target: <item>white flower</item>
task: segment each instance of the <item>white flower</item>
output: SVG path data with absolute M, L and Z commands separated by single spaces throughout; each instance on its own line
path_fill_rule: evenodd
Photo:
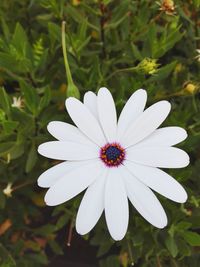
M 17 107 L 15 108 L 21 109 L 23 106 L 23 102 L 21 98 L 22 97 L 13 97 L 13 103 L 10 105 L 13 107 Z
M 200 49 L 196 49 L 197 54 L 199 54 L 195 57 L 199 63 L 200 61 Z
M 13 190 L 12 185 L 12 183 L 8 183 L 6 187 L 3 189 L 3 193 L 8 197 L 11 197 L 12 195 Z
M 45 197 L 45 202 L 50 206 L 58 205 L 72 198 L 87 188 L 79 208 L 76 220 L 76 228 L 78 233 L 86 235 L 96 224 L 104 210 L 107 224 L 111 236 L 116 240 L 121 240 L 127 231 L 129 216 L 128 199 L 142 216 L 155 227 L 162 228 L 167 225 L 167 217 L 159 201 L 151 189 L 176 202 L 182 203 L 186 201 L 187 195 L 182 186 L 173 178 L 159 168 L 180 168 L 189 165 L 189 156 L 182 150 L 172 146 L 184 140 L 187 136 L 186 131 L 179 127 L 166 127 L 157 129 L 166 118 L 170 111 L 171 106 L 168 101 L 161 101 L 151 106 L 144 111 L 147 97 L 146 91 L 142 89 L 138 90 L 130 97 L 117 120 L 115 105 L 111 93 L 105 88 L 101 88 L 97 96 L 91 92 L 87 92 L 84 97 L 84 104 L 78 100 L 70 97 L 66 101 L 67 110 L 76 127 L 67 123 L 55 121 L 49 123 L 48 130 L 58 141 L 47 142 L 39 146 L 38 150 L 40 154 L 49 158 L 66 161 L 45 171 L 38 179 L 38 185 L 45 188 L 50 188 Z

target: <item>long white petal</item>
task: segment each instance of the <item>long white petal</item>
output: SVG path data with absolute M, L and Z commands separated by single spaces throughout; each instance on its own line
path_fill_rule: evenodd
M 60 160 L 84 160 L 97 158 L 99 157 L 98 153 L 98 149 L 100 149 L 94 144 L 93 146 L 89 146 L 84 144 L 80 144 L 72 142 L 60 141 L 50 141 L 52 142 L 48 142 L 41 144 L 38 148 L 38 152 L 42 155 L 48 158 Z
M 54 184 L 61 178 L 70 171 L 84 164 L 86 164 L 86 161 L 66 161 L 68 162 L 63 162 L 52 167 L 48 169 L 39 176 L 38 181 L 37 181 L 39 186 L 44 188 L 48 188 L 52 186 Z
M 89 140 L 87 136 L 86 136 L 76 127 L 70 124 L 64 122 L 58 121 L 53 121 L 48 124 L 47 128 L 50 134 L 60 141 L 70 141 L 78 143 L 89 144 L 93 143 L 93 142 Z
M 155 130 L 153 133 L 143 140 L 135 145 L 135 147 L 145 147 L 160 146 L 164 147 L 171 146 L 175 145 L 181 142 L 187 138 L 187 133 L 184 129 L 180 127 L 176 127 L 172 126 L 173 127 L 166 127 Z
M 114 240 L 121 240 L 125 235 L 127 230 L 128 224 L 129 213 L 128 206 L 128 201 L 125 188 L 123 181 L 121 177 L 121 172 L 119 172 L 119 168 L 113 168 L 109 170 L 106 184 L 105 195 L 105 215 L 108 228 L 111 235 Z
M 69 200 L 84 190 L 97 179 L 101 176 L 103 170 L 103 166 L 101 162 L 98 160 L 92 160 L 90 163 L 86 162 L 86 164 L 82 166 L 78 167 L 74 170 L 71 171 L 65 175 L 60 179 L 52 186 L 50 188 L 47 192 L 45 196 L 45 201 L 47 205 L 52 206 L 58 205 L 65 202 Z
M 155 131 L 161 124 L 166 118 L 170 111 L 171 106 L 169 102 L 167 101 L 159 101 L 144 111 L 128 128 L 125 133 L 121 138 L 121 142 L 124 147 L 128 147 L 133 145 L 139 142 Z
M 94 92 L 90 91 L 89 91 L 85 93 L 84 96 L 83 102 L 90 111 L 95 117 L 97 120 L 98 118 L 97 103 L 97 96 Z
M 111 94 L 107 88 L 103 87 L 98 91 L 97 101 L 99 118 L 101 125 L 106 137 L 109 142 L 112 142 L 116 140 L 117 126 L 117 118 L 115 104 L 113 98 Z
M 104 203 L 105 185 L 105 181 L 107 173 L 107 169 L 105 167 L 105 169 L 100 177 L 92 184 L 89 187 L 84 195 L 79 208 L 76 219 L 76 229 L 78 233 L 82 235 L 86 234 L 91 230 L 92 230 L 101 216 L 104 209 Z
M 128 197 L 132 204 L 135 208 L 147 221 L 153 225 L 158 228 L 164 228 L 167 224 L 167 218 L 164 210 L 159 201 L 152 191 L 145 185 L 132 175 L 129 171 L 125 169 L 124 174 L 124 179 L 126 186 Z
M 126 159 L 127 159 L 136 163 L 137 163 L 154 167 L 167 168 L 179 168 L 186 167 L 189 163 L 189 158 L 188 154 L 184 151 L 180 149 L 173 147 L 155 147 L 157 148 L 152 147 L 142 148 L 144 147 L 138 148 L 133 146 L 133 147 L 128 148 L 126 151 Z
M 187 194 L 183 187 L 172 177 L 165 172 L 157 168 L 136 164 L 132 162 L 128 161 L 125 161 L 124 164 L 129 170 L 133 175 L 146 185 L 157 192 L 166 197 L 176 202 L 183 203 L 187 200 Z
M 106 142 L 106 140 L 102 130 L 97 120 L 94 116 L 85 105 L 78 100 L 74 98 L 71 97 L 66 100 L 66 107 L 69 114 L 71 118 L 80 130 L 94 142 L 100 146 L 104 145 Z
M 127 129 L 131 123 L 133 123 L 142 113 L 146 104 L 147 96 L 146 90 L 140 89 L 135 92 L 132 95 L 127 102 L 122 111 L 119 117 L 118 122 L 118 132 L 117 130 L 118 139 L 120 139 Z

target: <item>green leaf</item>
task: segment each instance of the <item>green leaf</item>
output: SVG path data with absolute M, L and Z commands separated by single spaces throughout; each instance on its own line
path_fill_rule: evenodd
M 15 143 L 15 145 L 9 150 L 10 158 L 10 159 L 14 160 L 12 159 L 16 159 L 18 158 L 24 154 L 24 144 L 22 143 Z
M 109 251 L 113 244 L 114 243 L 110 242 L 110 240 L 105 241 L 107 242 L 102 242 L 99 247 L 97 254 L 97 257 L 100 257 L 107 253 Z
M 2 122 L 2 125 L 5 132 L 5 134 L 9 134 L 13 132 L 17 127 L 19 123 L 15 121 L 6 121 Z
M 0 267 L 15 267 L 16 265 L 15 261 L 14 260 L 11 255 L 7 250 L 1 243 L 0 246 Z
M 200 246 L 200 234 L 199 234 L 195 232 L 190 231 L 186 231 L 182 233 L 183 238 L 192 246 Z
M 4 110 L 7 115 L 10 114 L 10 103 L 9 98 L 4 88 L 2 87 L 0 87 L 0 107 Z
M 174 227 L 178 230 L 176 231 L 184 231 L 191 227 L 192 225 L 192 223 L 183 221 L 179 223 Z
M 85 23 L 86 20 L 88 26 L 93 29 L 97 31 L 99 31 L 99 28 L 93 24 L 89 23 L 86 19 L 84 15 L 75 8 L 70 5 L 67 5 L 66 10 L 67 10 L 67 14 L 71 17 L 78 23 L 80 24 L 81 23 Z
M 25 103 L 28 109 L 35 115 L 37 114 L 38 108 L 38 96 L 35 88 L 33 88 L 29 85 L 23 81 L 20 82 L 20 87 L 23 93 L 25 99 Z
M 153 83 L 151 82 L 162 81 L 164 79 L 166 79 L 174 69 L 177 63 L 177 61 L 175 61 L 171 62 L 171 63 L 164 66 L 158 69 L 158 71 L 152 76 L 148 79 L 148 82 Z
M 177 256 L 178 252 L 178 248 L 175 241 L 173 237 L 170 236 L 169 235 L 165 241 L 165 244 L 167 248 L 171 254 L 174 258 Z
M 11 141 L 8 142 L 0 143 L 0 154 L 1 156 L 6 154 L 9 153 L 10 149 L 15 145 L 15 142 Z
M 34 142 L 33 141 L 29 152 L 28 151 L 28 155 L 25 168 L 26 173 L 28 173 L 32 170 L 35 165 L 37 161 L 38 155 L 37 157 L 37 152 L 36 147 Z
M 51 99 L 51 91 L 49 87 L 47 87 L 44 89 L 44 93 L 43 97 L 41 97 L 39 104 L 39 111 L 41 111 L 48 106 Z
M 61 31 L 60 27 L 56 24 L 52 22 L 49 22 L 48 25 L 48 30 L 52 43 L 54 43 L 56 41 L 61 42 Z
M 12 43 L 16 49 L 24 55 L 26 55 L 26 51 L 28 43 L 28 39 L 26 33 L 20 24 L 21 23 L 17 23 L 16 25 L 14 34 L 12 39 Z

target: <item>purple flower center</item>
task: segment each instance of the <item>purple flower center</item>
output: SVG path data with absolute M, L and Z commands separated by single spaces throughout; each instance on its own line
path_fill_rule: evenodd
M 117 143 L 109 143 L 102 147 L 100 151 L 100 156 L 101 160 L 105 163 L 106 166 L 111 167 L 116 167 L 120 165 L 123 161 L 125 157 L 125 149 L 121 147 L 121 145 Z

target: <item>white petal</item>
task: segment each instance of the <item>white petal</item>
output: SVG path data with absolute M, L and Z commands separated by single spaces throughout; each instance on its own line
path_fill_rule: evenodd
M 128 208 L 128 202 L 125 187 L 122 179 L 120 175 L 119 168 L 113 168 L 109 170 L 106 184 L 105 195 L 105 215 L 108 228 L 111 235 L 114 240 L 121 240 L 125 235 L 127 230 L 128 224 L 129 211 Z
M 105 184 L 105 180 L 107 173 L 107 169 L 105 168 L 101 176 L 94 183 L 90 185 L 85 194 L 82 200 L 77 214 L 76 221 L 76 229 L 78 233 L 82 235 L 86 234 L 94 227 L 101 216 L 104 209 L 104 204 Z
M 95 143 L 99 145 L 100 146 L 104 145 L 106 142 L 106 140 L 102 130 L 97 120 L 85 105 L 78 100 L 74 98 L 71 97 L 66 100 L 66 107 L 69 114 L 72 119 L 79 129 Z
M 133 123 L 142 113 L 146 104 L 147 96 L 146 90 L 140 89 L 135 92 L 132 95 L 127 102 L 122 111 L 119 117 L 118 122 L 118 138 L 120 139 L 131 123 Z
M 157 168 L 147 166 L 139 165 L 129 161 L 125 161 L 124 164 L 129 170 L 133 175 L 146 185 L 150 187 L 152 189 L 164 196 L 176 202 L 183 203 L 187 200 L 187 194 L 183 187 L 172 177 L 163 171 Z
M 122 137 L 120 141 L 124 147 L 128 147 L 133 145 L 137 143 L 142 140 L 156 130 L 160 125 L 166 118 L 170 111 L 171 106 L 169 102 L 167 101 L 159 101 L 144 111 L 130 126 Z
M 106 137 L 109 142 L 112 142 L 116 140 L 117 122 L 117 118 L 115 104 L 113 98 L 111 94 L 107 88 L 103 87 L 98 91 L 97 101 L 99 118 L 100 122 Z
M 48 142 L 41 144 L 38 148 L 38 152 L 42 155 L 48 158 L 60 160 L 82 160 L 98 158 L 99 157 L 98 152 L 98 147 L 94 145 L 93 146 L 89 146 L 84 144 L 80 144 L 72 142 L 62 141 L 50 141 L 52 142 Z
M 135 147 L 138 146 L 136 147 L 160 146 L 166 147 L 167 146 L 172 146 L 177 144 L 181 142 L 187 138 L 187 133 L 183 128 L 179 127 L 165 127 L 155 130 L 153 133 L 143 140 L 135 145 Z
M 142 148 L 144 147 L 139 148 L 131 147 L 126 150 L 126 159 L 127 159 L 136 163 L 137 163 L 154 167 L 167 168 L 179 168 L 186 167 L 189 163 L 189 158 L 186 152 L 180 149 L 172 147 L 155 147 L 157 148 L 152 147 Z
M 66 161 L 68 162 L 63 162 L 52 167 L 48 169 L 39 176 L 38 181 L 37 181 L 39 186 L 44 188 L 48 188 L 52 186 L 54 184 L 61 178 L 70 171 L 86 163 L 84 162 L 86 161 Z
M 60 179 L 52 186 L 50 188 L 47 192 L 45 196 L 45 201 L 47 205 L 52 206 L 58 205 L 67 201 L 75 196 L 84 190 L 97 179 L 99 178 L 103 170 L 101 162 L 98 160 L 92 160 L 91 162 L 87 161 L 85 165 L 78 167 L 74 170 L 71 171 L 65 175 Z
M 48 124 L 47 128 L 50 134 L 60 141 L 70 141 L 78 143 L 89 144 L 91 144 L 91 141 L 76 127 L 70 124 L 64 122 L 58 121 L 53 121 Z
M 98 118 L 97 103 L 97 98 L 96 94 L 91 91 L 87 91 L 89 92 L 85 93 L 83 101 L 84 105 L 86 105 L 86 106 L 95 117 L 97 120 Z
M 160 228 L 164 228 L 167 224 L 167 218 L 164 210 L 159 201 L 152 191 L 145 185 L 142 183 L 137 179 L 127 170 L 125 170 L 124 173 L 124 177 L 123 177 L 125 181 L 128 197 L 135 208 L 147 221 L 156 227 Z

